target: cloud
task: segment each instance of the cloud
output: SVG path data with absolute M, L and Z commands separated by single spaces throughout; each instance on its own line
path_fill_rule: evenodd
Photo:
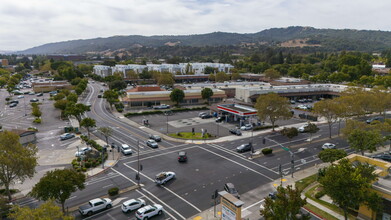
M 0 45 L 0 50 L 20 50 L 48 43 L 78 39 L 85 39 L 118 35 L 162 35 L 199 34 L 219 31 L 245 33 L 252 33 L 275 27 L 300 26 L 310 26 L 321 28 L 391 30 L 391 25 L 388 21 L 388 16 L 391 6 L 388 1 L 382 0 L 369 1 L 363 0 L 314 0 L 310 1 L 306 0 L 146 0 L 82 0 L 2 0 L 0 7 L 1 32 Z

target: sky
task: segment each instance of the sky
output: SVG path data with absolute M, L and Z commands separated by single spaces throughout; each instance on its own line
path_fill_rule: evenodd
M 308 26 L 319 28 L 374 30 L 391 31 L 390 13 L 391 9 L 391 1 L 386 0 L 250 0 L 0 0 L 0 51 L 13 51 L 22 50 L 48 43 L 81 39 L 87 39 L 120 35 L 178 35 L 201 34 L 219 31 L 225 32 L 248 33 L 255 33 L 266 29 L 293 26 Z

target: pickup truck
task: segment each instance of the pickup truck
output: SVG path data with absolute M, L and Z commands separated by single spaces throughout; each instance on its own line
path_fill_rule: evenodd
M 166 172 L 162 172 L 156 175 L 155 180 L 156 183 L 160 185 L 162 185 L 169 181 L 170 180 L 174 178 L 175 178 L 175 173 L 170 171 Z
M 79 208 L 79 212 L 84 216 L 86 215 L 90 216 L 94 213 L 100 211 L 104 209 L 108 209 L 112 207 L 112 202 L 110 199 L 106 198 L 100 199 L 102 198 L 98 198 L 96 199 L 90 200 L 88 204 L 80 206 Z

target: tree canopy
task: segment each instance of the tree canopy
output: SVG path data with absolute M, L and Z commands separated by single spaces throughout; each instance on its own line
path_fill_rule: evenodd
M 179 106 L 179 103 L 183 101 L 185 96 L 185 93 L 181 90 L 177 88 L 176 88 L 171 91 L 170 96 L 171 101 L 176 102 L 176 105 Z
M 87 130 L 88 134 L 88 138 L 90 138 L 90 128 L 95 127 L 96 125 L 96 121 L 93 119 L 88 117 L 83 119 L 82 119 L 80 123 L 81 128 L 82 127 L 85 127 Z
M 201 90 L 201 94 L 202 98 L 203 99 L 207 101 L 209 98 L 213 96 L 213 94 L 214 94 L 212 89 L 208 88 L 205 88 Z
M 343 158 L 347 156 L 347 154 L 344 150 L 336 149 L 324 149 L 326 150 L 322 150 L 318 155 L 319 158 L 324 162 L 329 162 L 331 163 L 335 161 Z
M 10 213 L 9 217 L 15 220 L 68 220 L 72 220 L 75 218 L 71 216 L 66 216 L 61 210 L 61 208 L 56 205 L 53 200 L 50 200 L 33 209 L 27 206 L 15 206 L 12 210 L 11 215 Z

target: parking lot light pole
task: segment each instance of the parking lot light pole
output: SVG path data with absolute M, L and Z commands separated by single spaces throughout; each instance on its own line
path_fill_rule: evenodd
M 139 140 L 137 140 L 137 177 L 138 175 L 137 182 L 138 186 L 140 186 L 140 160 L 139 155 L 140 149 L 139 144 Z
M 216 122 L 217 128 L 217 137 L 219 137 L 219 124 L 220 123 Z
M 24 116 L 27 116 L 26 109 L 26 104 L 25 97 L 23 97 L 24 103 Z
M 168 112 L 166 115 L 166 133 L 168 136 Z

